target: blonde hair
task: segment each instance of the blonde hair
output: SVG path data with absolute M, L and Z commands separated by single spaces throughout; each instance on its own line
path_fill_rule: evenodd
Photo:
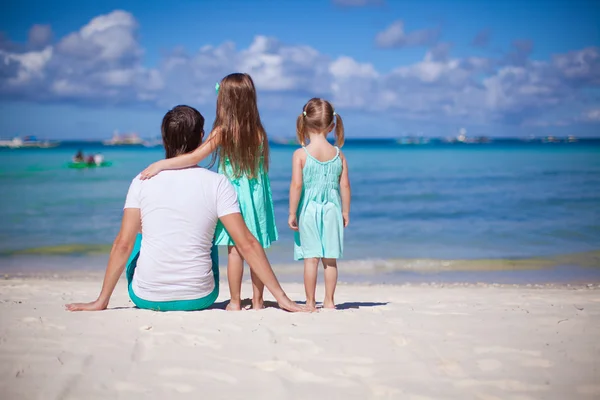
M 269 146 L 266 132 L 261 122 L 257 104 L 256 90 L 252 78 L 246 73 L 234 73 L 223 78 L 219 85 L 216 116 L 213 127 L 220 129 L 220 141 L 218 153 L 221 165 L 228 158 L 233 168 L 234 177 L 238 178 L 243 175 L 253 178 L 257 177 L 261 163 L 263 163 L 264 170 L 268 172 L 269 160 Z
M 312 98 L 303 106 L 303 112 L 297 117 L 297 138 L 299 143 L 304 146 L 308 139 L 308 133 L 313 132 L 326 133 L 330 132 L 335 124 L 335 131 L 336 145 L 342 147 L 344 143 L 344 128 L 342 119 L 338 113 L 336 113 L 331 103 L 323 99 L 317 98 Z

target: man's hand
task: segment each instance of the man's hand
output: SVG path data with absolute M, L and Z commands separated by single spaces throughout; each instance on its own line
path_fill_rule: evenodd
M 115 287 L 123 271 L 134 246 L 137 234 L 141 229 L 141 217 L 139 208 L 125 208 L 122 220 L 121 228 L 113 244 L 110 255 L 103 283 L 101 292 L 96 301 L 89 303 L 74 303 L 65 305 L 66 310 L 71 311 L 97 311 L 106 309 Z
M 100 300 L 96 300 L 96 301 L 88 303 L 73 303 L 65 305 L 66 310 L 71 311 L 97 311 L 104 310 L 108 307 L 108 303 Z
M 300 305 L 290 299 L 286 296 L 285 295 L 282 299 L 278 300 L 278 304 L 280 308 L 286 311 L 291 312 L 310 312 L 310 310 L 305 306 Z

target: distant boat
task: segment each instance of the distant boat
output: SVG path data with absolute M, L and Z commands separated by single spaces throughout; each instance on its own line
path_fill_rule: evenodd
M 575 136 L 571 135 L 569 135 L 567 140 L 572 143 L 575 142 L 579 141 L 578 140 Z
M 109 146 L 133 145 L 144 145 L 144 140 L 140 138 L 138 134 L 136 133 L 123 134 L 119 134 L 118 131 L 115 131 L 112 138 L 108 140 L 103 141 L 103 144 Z
M 61 142 L 44 140 L 46 141 L 39 140 L 34 136 L 25 136 L 24 138 L 16 137 L 10 140 L 0 140 L 0 147 L 17 148 L 52 148 L 58 146 Z
M 146 147 L 152 148 L 155 147 L 161 147 L 163 146 L 163 142 L 161 138 L 156 138 L 145 141 L 143 141 L 143 146 Z
M 404 137 L 396 140 L 397 143 L 401 145 L 422 145 L 427 144 L 431 141 L 430 140 L 429 138 L 421 137 L 414 137 L 410 136 L 412 137 Z
M 299 145 L 296 139 L 284 138 L 279 137 L 281 138 L 274 138 L 270 140 L 273 144 L 284 145 L 295 146 Z
M 553 136 L 549 136 L 543 139 L 544 144 L 545 143 L 556 143 L 560 142 L 560 139 Z

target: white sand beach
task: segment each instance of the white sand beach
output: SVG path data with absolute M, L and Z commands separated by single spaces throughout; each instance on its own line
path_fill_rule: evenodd
M 62 279 L 32 279 L 11 279 L 0 281 L 0 399 L 185 399 L 480 399 L 484 400 L 571 399 L 600 399 L 600 286 L 544 287 L 477 285 L 411 285 L 395 286 L 339 285 L 337 299 L 341 310 L 292 315 L 271 307 L 261 311 L 224 312 L 228 292 L 223 284 L 217 308 L 208 311 L 161 313 L 134 309 L 126 294 L 125 282 L 120 282 L 107 312 L 70 313 L 63 310 L 64 302 L 94 300 L 100 287 L 100 280 L 80 278 Z M 283 285 L 294 300 L 303 300 L 303 287 L 299 284 Z M 243 294 L 252 293 L 248 283 L 244 283 Z M 318 295 L 322 296 L 324 287 L 318 286 Z

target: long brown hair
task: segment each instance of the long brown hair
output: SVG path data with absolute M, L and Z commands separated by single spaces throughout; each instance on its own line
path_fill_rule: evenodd
M 303 112 L 297 117 L 297 138 L 299 143 L 304 146 L 309 138 L 309 132 L 326 134 L 330 132 L 335 124 L 335 131 L 336 145 L 342 147 L 344 143 L 344 128 L 342 119 L 338 113 L 334 109 L 331 103 L 323 99 L 317 98 L 312 98 L 307 102 L 303 108 Z
M 233 168 L 234 177 L 246 175 L 252 178 L 257 177 L 261 162 L 266 172 L 268 171 L 269 159 L 269 146 L 266 132 L 261 122 L 257 104 L 256 90 L 252 78 L 246 73 L 232 73 L 221 80 L 218 91 L 216 117 L 212 129 L 219 129 L 220 141 L 218 153 L 221 166 L 228 158 Z

